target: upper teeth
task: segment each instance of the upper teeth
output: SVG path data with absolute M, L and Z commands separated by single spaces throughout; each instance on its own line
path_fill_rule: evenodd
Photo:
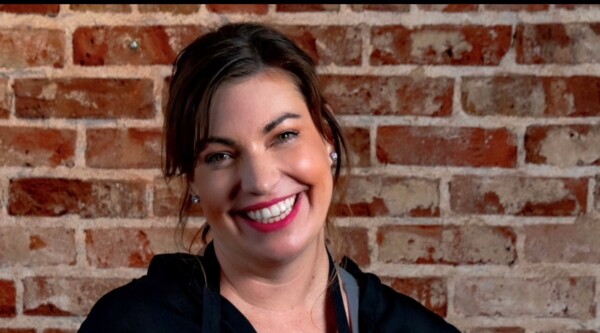
M 296 199 L 296 196 L 293 196 L 267 207 L 258 210 L 252 211 L 248 211 L 247 215 L 253 220 L 260 223 L 273 223 L 281 220 L 288 216 L 291 211 Z

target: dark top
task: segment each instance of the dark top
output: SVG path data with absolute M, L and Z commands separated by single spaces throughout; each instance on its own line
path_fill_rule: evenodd
M 218 284 L 220 269 L 214 253 L 214 249 L 210 243 L 203 256 L 180 253 L 156 255 L 151 262 L 146 275 L 111 291 L 102 297 L 94 306 L 78 332 L 83 333 L 109 332 L 114 333 L 137 332 L 167 333 L 174 332 L 208 332 L 206 323 L 203 324 L 203 317 L 217 313 L 219 332 L 256 332 L 250 323 L 236 307 L 218 293 Z M 380 279 L 373 274 L 362 272 L 352 260 L 344 258 L 341 265 L 355 278 L 359 289 L 359 332 L 442 333 L 460 333 L 457 329 L 413 299 L 381 283 Z M 209 303 L 212 307 L 202 307 Z

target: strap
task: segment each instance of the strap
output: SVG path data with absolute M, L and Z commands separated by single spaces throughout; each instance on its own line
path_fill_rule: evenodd
M 328 251 L 329 263 L 329 277 L 332 282 L 331 289 L 332 287 L 332 293 L 338 333 L 350 333 L 350 330 L 347 318 L 340 287 L 339 282 L 338 276 L 336 271 L 334 262 L 329 252 Z

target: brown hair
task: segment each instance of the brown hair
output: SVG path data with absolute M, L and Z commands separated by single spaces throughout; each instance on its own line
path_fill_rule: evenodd
M 222 84 L 231 80 L 248 77 L 269 69 L 281 70 L 294 80 L 303 96 L 313 121 L 319 133 L 333 145 L 338 158 L 333 171 L 334 193 L 340 196 L 344 187 L 340 181 L 341 169 L 347 169 L 349 164 L 348 151 L 341 127 L 335 118 L 320 89 L 314 60 L 287 37 L 273 28 L 255 23 L 230 23 L 201 36 L 182 50 L 175 60 L 169 90 L 169 97 L 164 122 L 164 140 L 165 156 L 163 172 L 167 180 L 180 176 L 185 176 L 185 187 L 179 212 L 179 221 L 183 231 L 191 204 L 189 188 L 189 183 L 193 178 L 198 155 L 203 149 L 208 134 L 209 108 L 213 95 Z M 328 238 L 332 238 L 333 231 L 330 212 L 327 219 Z M 202 233 L 202 240 L 205 241 L 209 229 L 206 223 Z

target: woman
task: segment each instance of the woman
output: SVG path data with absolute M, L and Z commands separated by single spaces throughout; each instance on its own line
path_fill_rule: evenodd
M 96 303 L 79 332 L 437 332 L 458 332 L 454 327 L 415 301 L 381 284 L 376 276 L 363 272 L 347 257 L 337 265 L 332 256 L 329 210 L 332 198 L 338 189 L 340 172 L 347 164 L 347 151 L 340 127 L 320 91 L 314 63 L 309 56 L 281 33 L 263 25 L 242 23 L 226 25 L 199 38 L 181 52 L 175 63 L 164 129 L 166 153 L 165 174 L 167 178 L 182 176 L 187 180 L 186 196 L 181 208 L 181 221 L 192 205 L 200 205 L 208 225 L 203 235 L 211 238 L 202 256 L 182 254 L 155 255 L 145 276 L 107 294 Z

